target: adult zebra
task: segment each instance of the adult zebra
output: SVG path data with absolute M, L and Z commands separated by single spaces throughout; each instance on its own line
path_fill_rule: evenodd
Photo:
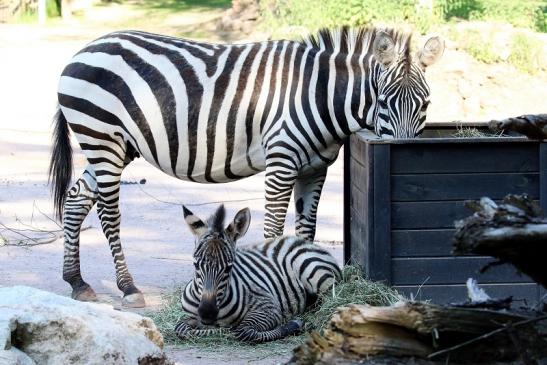
M 180 321 L 175 328 L 176 335 L 182 339 L 194 336 L 208 335 L 229 328 L 238 340 L 257 343 L 279 339 L 295 333 L 302 329 L 302 322 L 294 318 L 316 302 L 320 294 L 330 291 L 335 281 L 340 279 L 341 273 L 335 259 L 325 250 L 301 238 L 295 237 L 279 237 L 269 240 L 264 244 L 237 249 L 236 243 L 246 232 L 250 223 L 249 208 L 242 209 L 228 226 L 224 227 L 225 210 L 222 204 L 205 223 L 190 211 L 184 207 L 184 217 L 190 229 L 197 239 L 193 255 L 195 270 L 193 280 L 186 285 L 181 296 L 181 304 L 188 317 Z
M 265 170 L 265 206 L 264 231 L 267 238 L 281 235 L 291 194 L 294 189 L 296 208 L 296 234 L 311 240 L 315 234 L 316 210 L 328 167 L 336 158 L 341 144 L 348 135 L 363 128 L 374 129 L 378 135 L 387 138 L 414 137 L 422 131 L 429 98 L 429 89 L 424 77 L 425 68 L 436 61 L 443 52 L 444 44 L 438 37 L 430 38 L 414 59 L 410 53 L 410 36 L 393 30 L 343 28 L 335 31 L 325 30 L 302 41 L 274 41 L 236 45 L 207 44 L 135 31 L 111 33 L 90 43 L 74 56 L 62 73 L 58 89 L 59 111 L 57 115 L 50 171 L 56 209 L 60 218 L 64 217 L 65 243 L 63 277 L 72 287 L 74 299 L 91 300 L 96 294 L 81 277 L 79 259 L 79 237 L 81 224 L 91 208 L 95 204 L 115 261 L 118 288 L 123 291 L 125 305 L 143 306 L 144 301 L 126 266 L 119 236 L 120 214 L 118 207 L 120 179 L 123 168 L 139 155 L 164 172 L 178 178 L 203 183 L 218 183 L 240 179 Z M 72 167 L 69 127 L 74 132 L 89 163 L 83 174 L 69 190 Z

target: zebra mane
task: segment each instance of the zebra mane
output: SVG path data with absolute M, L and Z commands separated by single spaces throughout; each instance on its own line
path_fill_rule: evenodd
M 208 218 L 207 221 L 207 225 L 211 231 L 216 232 L 220 232 L 224 230 L 225 210 L 224 206 L 222 203 L 217 209 L 213 215 Z
M 411 34 L 403 31 L 390 28 L 368 27 L 350 28 L 352 27 L 345 26 L 334 29 L 323 28 L 315 34 L 311 34 L 303 39 L 302 42 L 307 45 L 316 48 L 329 52 L 345 54 L 351 53 L 356 54 L 361 54 L 365 52 L 372 55 L 372 45 L 377 34 L 381 32 L 388 34 L 394 40 L 396 52 L 400 55 L 399 61 L 404 62 L 407 69 L 409 68 L 412 60 L 411 55 Z

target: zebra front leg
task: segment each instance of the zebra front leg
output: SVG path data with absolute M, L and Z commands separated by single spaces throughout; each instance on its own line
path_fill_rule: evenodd
M 316 173 L 298 177 L 296 181 L 294 194 L 295 198 L 296 218 L 295 227 L 296 235 L 312 242 L 313 242 L 316 231 L 317 210 L 322 190 L 326 178 L 327 170 L 327 166 L 325 168 L 317 171 Z
M 64 233 L 64 248 L 63 279 L 71 285 L 72 289 L 72 298 L 81 301 L 92 301 L 96 300 L 96 295 L 91 286 L 84 281 L 81 275 L 80 266 L 80 234 L 82 223 L 95 203 L 98 197 L 96 179 L 92 168 L 89 165 L 80 178 L 68 191 L 66 200 L 64 206 L 63 225 Z
M 249 319 L 245 319 L 241 324 L 232 329 L 232 333 L 238 340 L 253 343 L 259 343 L 273 341 L 297 334 L 302 331 L 303 327 L 302 321 L 298 319 L 291 320 L 285 324 L 276 326 L 275 328 L 271 329 L 271 323 L 265 323 L 262 321 L 253 319 L 251 316 Z
M 296 174 L 295 170 L 288 168 L 282 162 L 266 168 L 265 185 L 265 201 L 264 234 L 265 238 L 274 238 L 283 235 L 284 225 L 288 206 L 296 178 Z
M 135 286 L 131 275 L 128 270 L 121 244 L 120 233 L 121 215 L 119 209 L 119 195 L 121 174 L 123 167 L 121 163 L 117 165 L 112 161 L 108 162 L 101 162 L 99 167 L 95 167 L 97 177 L 98 193 L 97 211 L 100 219 L 103 231 L 108 241 L 115 265 L 116 273 L 117 286 L 123 293 L 122 303 L 124 306 L 137 308 L 145 306 L 144 296 Z
M 226 328 L 216 327 L 205 327 L 200 324 L 199 320 L 193 317 L 191 317 L 180 320 L 175 327 L 175 333 L 179 339 L 185 340 L 190 338 L 197 337 L 203 337 L 215 335 L 227 334 L 230 331 Z

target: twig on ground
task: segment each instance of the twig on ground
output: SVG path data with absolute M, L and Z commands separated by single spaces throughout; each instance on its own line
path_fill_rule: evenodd
M 169 201 L 158 198 L 145 190 L 141 185 L 136 185 L 144 194 L 157 201 L 166 204 L 192 207 L 209 205 L 216 204 L 236 202 L 241 202 L 259 200 L 265 199 L 262 197 L 251 198 L 243 199 L 237 199 L 217 201 L 184 204 L 180 202 Z
M 12 228 L 0 222 L 0 226 L 5 230 L 15 234 L 24 238 L 25 239 L 20 240 L 16 240 L 10 239 L 2 235 L 3 242 L 0 246 L 11 246 L 30 247 L 40 245 L 48 244 L 56 241 L 64 236 L 64 233 L 62 229 L 56 230 L 46 230 L 34 227 L 24 223 L 18 218 L 16 218 L 16 221 L 25 226 L 30 228 L 26 229 L 22 229 Z M 32 237 L 22 232 L 36 232 L 48 235 L 50 238 L 36 238 Z M 80 230 L 84 231 L 92 227 L 87 225 Z

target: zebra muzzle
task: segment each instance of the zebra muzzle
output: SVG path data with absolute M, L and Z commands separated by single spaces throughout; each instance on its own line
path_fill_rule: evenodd
M 202 297 L 198 309 L 198 314 L 201 322 L 206 325 L 210 325 L 214 324 L 217 318 L 219 312 L 218 307 L 216 303 L 216 295 L 213 293 L 202 293 Z

